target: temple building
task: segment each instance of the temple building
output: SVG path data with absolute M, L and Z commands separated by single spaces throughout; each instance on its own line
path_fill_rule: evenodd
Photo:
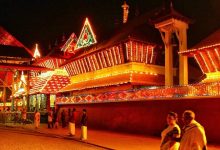
M 30 70 L 35 71 L 48 71 L 48 69 L 44 67 L 36 66 L 32 66 L 31 63 L 33 56 L 33 55 L 32 51 L 25 46 L 12 35 L 8 32 L 2 27 L 0 27 L 0 87 L 0 108 L 1 110 L 6 109 L 16 110 L 22 108 L 26 108 L 28 102 L 29 86 L 29 72 Z
M 116 27 L 114 31 L 105 38 L 95 32 L 95 28 L 88 18 L 85 19 L 82 29 L 79 35 L 72 33 L 67 40 L 63 40 L 58 44 L 50 49 L 50 53 L 43 57 L 42 56 L 36 44 L 36 51 L 32 52 L 19 43 L 15 41 L 17 47 L 22 48 L 26 53 L 23 58 L 15 56 L 11 57 L 6 56 L 2 57 L 4 63 L 0 63 L 1 70 L 13 66 L 18 74 L 16 80 L 12 77 L 17 75 L 15 72 L 5 71 L 0 75 L 2 83 L 2 87 L 9 87 L 13 89 L 12 97 L 21 97 L 26 100 L 26 105 L 29 111 L 39 110 L 43 112 L 52 107 L 59 109 L 59 111 L 76 108 L 78 113 L 86 107 L 90 119 L 88 125 L 92 128 L 106 129 L 110 130 L 144 134 L 158 136 L 166 123 L 166 116 L 169 111 L 174 111 L 180 114 L 187 109 L 191 109 L 199 114 L 198 120 L 202 123 L 207 130 L 207 136 L 209 140 L 215 142 L 219 140 L 220 136 L 216 132 L 216 128 L 220 129 L 220 122 L 215 118 L 216 114 L 220 115 L 219 107 L 220 85 L 220 46 L 219 42 L 220 34 L 219 30 L 214 33 L 190 49 L 187 46 L 187 31 L 192 21 L 174 9 L 172 2 L 168 6 L 145 13 L 132 19 L 129 16 L 129 10 L 130 6 L 125 2 L 122 6 L 122 18 L 121 25 Z M 194 62 L 188 62 L 189 57 L 194 57 Z M 31 56 L 26 61 L 26 54 Z M 4 41 L 0 36 L 0 44 Z M 13 60 L 13 64 L 5 63 Z M 211 127 L 214 123 L 216 125 L 215 129 Z M 26 89 L 21 92 L 21 88 Z M 0 27 L 0 34 L 2 30 Z
M 172 3 L 167 7 L 141 15 L 129 20 L 129 7 L 126 3 L 122 5 L 123 15 L 123 24 L 108 39 L 100 40 L 93 30 L 88 18 L 86 18 L 81 32 L 76 41 L 69 46 L 67 41 L 64 47 L 73 47 L 64 52 L 70 56 L 59 68 L 66 70 L 70 77 L 70 83 L 59 91 L 56 95 L 56 106 L 60 109 L 68 109 L 75 108 L 79 110 L 86 108 L 91 118 L 89 125 L 92 128 L 107 129 L 111 130 L 152 135 L 160 135 L 161 130 L 166 123 L 166 119 L 160 118 L 166 118 L 166 114 L 170 111 L 174 111 L 180 114 L 187 109 L 191 109 L 199 114 L 198 120 L 205 126 L 207 132 L 207 136 L 210 141 L 215 142 L 220 138 L 211 124 L 216 124 L 220 125 L 213 116 L 220 114 L 219 109 L 220 84 L 219 81 L 219 52 L 218 43 L 219 35 L 214 34 L 217 38 L 208 37 L 210 42 L 202 42 L 188 51 L 187 42 L 187 30 L 191 20 L 174 9 Z M 195 58 L 195 62 L 187 62 L 190 56 Z M 201 68 L 202 78 L 199 75 Z M 195 67 L 198 62 L 198 68 Z
M 71 83 L 59 91 L 64 96 L 58 96 L 57 100 L 57 104 L 76 102 L 92 102 L 114 100 L 141 99 L 155 97 L 161 97 L 171 95 L 168 97 L 181 97 L 187 95 L 187 89 L 183 88 L 173 88 L 169 86 L 182 85 L 184 86 L 188 84 L 188 66 L 192 66 L 188 62 L 187 56 L 180 55 L 177 53 L 186 50 L 187 44 L 187 31 L 190 20 L 176 11 L 171 4 L 168 8 L 146 13 L 140 16 L 136 17 L 132 20 L 128 21 L 128 12 L 129 7 L 125 2 L 122 6 L 123 10 L 123 23 L 111 37 L 98 43 L 97 38 L 87 17 L 85 20 L 84 25 L 77 41 L 76 42 L 75 47 L 71 46 L 72 48 L 71 52 L 72 56 L 64 63 L 60 67 L 66 70 L 69 74 Z M 164 90 L 161 86 L 170 87 L 169 92 Z M 194 76 L 190 76 L 189 78 L 191 81 Z M 65 45 L 68 47 L 68 40 Z M 153 89 L 153 92 L 148 89 Z M 138 93 L 133 92 L 138 90 Z M 116 91 L 123 91 L 121 93 Z

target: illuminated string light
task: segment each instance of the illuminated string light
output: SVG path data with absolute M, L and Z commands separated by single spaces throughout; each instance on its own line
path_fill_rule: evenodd
M 70 71 L 72 75 L 76 75 L 77 74 L 77 70 L 73 62 L 70 63 L 66 65 L 70 67 L 68 68 L 72 71 Z
M 198 55 L 194 54 L 194 57 L 199 66 L 203 73 L 204 75 L 204 71 L 199 61 L 198 60 L 197 56 Z
M 148 64 L 148 56 L 149 50 L 149 46 L 147 46 L 146 55 L 146 64 Z
M 76 61 L 79 66 L 81 72 L 79 73 L 84 73 L 83 67 L 81 62 L 79 61 L 81 60 L 78 60 Z
M 91 54 L 90 58 L 92 65 L 94 69 L 95 72 L 97 69 L 92 55 Z
M 58 59 L 56 59 L 55 63 L 56 61 L 56 67 L 54 68 L 58 68 L 59 66 Z
M 85 78 L 77 76 L 72 77 L 71 82 L 72 80 L 72 84 L 78 84 L 80 83 L 89 81 L 94 80 L 105 78 L 115 76 L 129 74 L 129 75 L 132 74 L 143 74 L 157 76 L 157 74 L 155 73 L 150 72 L 146 72 L 130 71 L 125 71 L 121 72 L 114 73 L 116 72 L 114 72 L 110 74 L 106 74 L 97 76 L 93 76 Z
M 126 90 L 121 91 L 117 91 L 105 92 L 97 94 L 89 94 L 77 95 L 70 97 L 57 97 L 57 104 L 62 105 L 62 104 L 75 103 L 101 103 L 121 101 L 146 100 L 152 99 L 153 100 L 157 100 L 161 98 L 163 99 L 166 98 L 172 98 L 178 100 L 179 100 L 178 97 L 190 97 L 194 96 L 195 97 L 200 96 L 198 97 L 205 96 L 220 96 L 220 92 L 218 90 L 220 87 L 220 82 L 215 82 L 211 83 L 206 83 L 192 84 L 185 86 L 178 86 L 164 87 L 166 86 L 158 87 L 157 86 L 150 88 L 145 88 Z M 127 82 L 117 82 L 117 84 L 125 84 L 129 82 Z M 93 97 L 93 101 L 88 101 L 87 97 L 88 98 L 89 98 Z M 99 85 L 99 87 L 102 86 L 112 86 L 112 84 L 108 84 L 110 85 Z M 85 88 L 74 88 L 74 90 L 80 90 Z M 91 86 L 88 88 L 94 88 L 98 86 L 96 86 Z M 212 74 L 214 73 L 209 73 Z
M 74 61 L 73 64 L 76 69 L 77 73 L 77 74 L 81 74 L 80 73 L 79 67 L 76 61 Z
M 87 73 L 85 66 L 83 59 L 81 59 L 80 62 L 82 65 L 84 74 L 86 71 Z
M 209 60 L 210 60 L 213 67 L 215 71 L 218 71 L 217 67 L 213 61 L 209 51 L 207 51 L 207 53 Z
M 113 67 L 115 65 L 112 53 L 112 51 L 113 50 L 109 49 L 109 52 L 112 65 Z
M 101 69 L 103 68 L 103 64 L 101 58 L 100 53 L 96 54 L 98 55 L 99 65 L 100 63 Z
M 70 67 L 72 75 L 76 75 L 77 74 L 77 70 L 75 66 L 74 67 L 74 63 L 71 63 L 69 67 Z
M 91 71 L 94 71 L 94 69 L 92 65 L 92 63 L 89 55 L 88 57 L 86 57 L 89 63 L 89 67 Z
M 219 63 L 220 65 L 220 55 L 217 48 L 214 49 L 214 50 L 217 56 Z
M 136 54 L 136 61 L 139 61 L 139 53 L 138 44 L 139 43 L 135 42 Z
M 125 43 L 126 49 L 126 55 L 128 61 L 129 59 L 129 54 L 128 43 Z
M 202 52 L 199 53 L 202 58 L 204 63 L 205 63 L 206 69 L 207 67 L 208 72 L 210 72 L 210 69 L 204 57 Z
M 86 59 L 87 58 L 83 58 L 83 59 L 85 63 L 86 69 L 88 71 L 90 71 L 88 63 Z
M 105 64 L 103 65 L 106 69 L 107 65 L 106 61 L 103 50 L 101 53 L 102 62 Z
M 97 43 L 97 41 L 95 37 L 95 35 L 89 22 L 88 18 L 87 17 L 84 23 L 84 25 L 82 29 L 79 37 L 76 44 L 75 49 L 75 50 L 85 47 L 87 47 L 96 43 Z
M 220 46 L 220 43 L 215 44 L 201 47 L 199 48 L 186 50 L 186 51 L 179 52 L 179 54 L 187 53 L 192 52 L 198 51 L 199 49 L 199 51 L 202 50 L 211 48 L 215 47 Z
M 106 52 L 104 53 L 107 59 L 108 65 L 109 67 L 112 66 L 110 61 L 109 56 L 107 50 L 103 52 Z
M 76 70 L 77 74 L 79 74 L 80 73 L 77 66 L 75 61 L 74 60 L 73 65 Z
M 121 48 L 117 47 L 117 55 L 119 60 L 119 64 L 122 64 L 122 61 L 120 51 L 120 49 Z
M 141 51 L 141 62 L 143 62 L 144 49 L 144 44 L 142 42 Z
M 52 60 L 49 60 L 50 68 L 54 68 L 53 65 L 53 64 Z
M 116 50 L 115 49 L 117 48 L 113 47 L 113 55 L 115 62 L 116 66 L 118 63 L 118 58 L 117 60 L 118 56 L 116 54 Z
M 78 60 L 76 61 L 80 69 L 80 73 L 84 73 L 82 65 L 83 64 L 79 61 L 81 60 Z
M 128 6 L 125 0 L 123 6 L 122 4 L 123 12 L 123 23 L 126 23 L 128 19 L 129 8 L 129 4 Z
M 150 47 L 152 48 L 152 50 L 150 62 L 152 65 L 153 61 L 154 51 L 154 47 Z
M 100 65 L 95 54 L 92 56 L 94 56 L 94 60 L 98 71 L 100 69 Z
M 130 60 L 133 61 L 133 48 L 132 41 L 130 41 Z

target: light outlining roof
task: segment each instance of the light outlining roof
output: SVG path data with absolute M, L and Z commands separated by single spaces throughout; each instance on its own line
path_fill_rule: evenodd
M 210 48 L 212 48 L 220 46 L 220 43 L 215 44 L 206 46 L 205 46 L 198 48 L 186 50 L 187 51 L 177 52 L 180 54 L 184 54 L 192 52 L 204 50 Z
M 20 89 L 23 82 L 25 85 L 27 85 L 27 84 L 24 73 L 23 72 L 22 70 L 19 86 Z
M 187 57 L 191 57 L 193 56 L 199 65 L 200 68 L 204 74 L 211 74 L 220 71 L 220 29 L 219 29 L 200 42 L 191 49 L 180 52 L 179 53 L 179 54 L 189 56 Z
M 85 47 L 87 47 L 93 44 L 97 43 L 96 37 L 89 22 L 88 18 L 87 17 L 85 21 L 79 37 L 76 44 L 75 49 L 75 50 Z M 88 33 L 91 33 L 92 37 L 91 37 L 93 41 L 90 43 L 91 42 L 87 43 L 85 43 L 89 41 L 88 40 L 87 38 L 89 38 L 86 32 L 86 29 L 88 29 Z M 84 39 L 85 38 L 87 39 Z M 86 40 L 88 41 L 85 41 Z M 82 44 L 84 45 L 81 45 Z
M 69 53 L 73 52 L 75 44 L 76 44 L 77 38 L 75 34 L 76 33 L 72 33 L 69 38 L 63 46 L 62 45 L 61 51 L 67 52 L 71 52 Z
M 178 53 L 183 54 L 191 52 L 198 51 L 199 51 L 212 48 L 217 47 L 219 47 L 220 45 L 220 27 L 219 29 L 208 36 L 200 42 L 197 44 L 192 48 L 191 49 L 180 52 Z
M 220 71 L 220 56 L 219 58 L 220 51 L 220 47 L 218 48 L 214 48 L 206 49 L 203 51 L 197 51 L 191 52 L 190 56 L 191 55 L 193 55 L 194 58 L 199 65 L 200 68 L 204 74 L 214 72 Z
M 52 69 L 56 69 L 60 67 L 60 65 L 62 65 L 66 60 L 62 58 L 47 57 L 42 58 L 38 59 L 38 61 L 32 65 L 44 67 Z

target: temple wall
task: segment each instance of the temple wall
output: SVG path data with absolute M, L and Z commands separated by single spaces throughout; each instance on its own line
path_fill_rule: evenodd
M 182 127 L 181 117 L 184 110 L 189 109 L 193 110 L 196 114 L 196 120 L 202 124 L 205 128 L 207 136 L 208 141 L 214 143 L 220 144 L 219 140 L 220 136 L 219 132 L 220 130 L 220 118 L 219 120 L 220 112 L 220 98 L 207 98 L 203 99 L 199 99 L 163 100 L 135 101 L 131 102 L 123 102 L 88 104 L 65 105 L 59 106 L 62 108 L 67 108 L 65 109 L 76 107 L 78 114 L 78 121 L 79 121 L 82 109 L 85 108 L 87 109 L 89 119 L 88 122 L 88 129 L 92 128 L 104 130 L 111 130 L 120 132 L 124 132 L 154 136 L 160 136 L 160 131 L 165 128 L 166 122 L 166 116 L 169 111 L 176 111 L 179 115 L 179 123 Z

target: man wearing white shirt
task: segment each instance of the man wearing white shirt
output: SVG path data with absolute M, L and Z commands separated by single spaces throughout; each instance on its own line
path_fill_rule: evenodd
M 194 112 L 190 110 L 186 110 L 183 114 L 183 122 L 185 126 L 184 125 L 183 131 L 183 135 L 180 142 L 180 146 L 179 150 L 206 150 L 207 148 L 207 142 L 204 127 L 195 120 L 195 114 Z

